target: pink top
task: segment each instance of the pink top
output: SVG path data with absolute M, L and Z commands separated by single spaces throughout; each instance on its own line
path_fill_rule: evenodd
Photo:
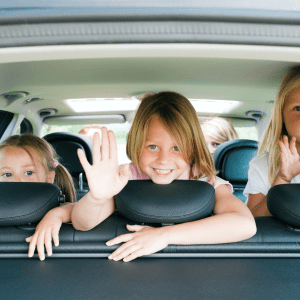
M 143 172 L 139 172 L 132 162 L 131 164 L 130 162 L 129 167 L 132 175 L 131 180 L 143 180 L 150 179 L 148 175 L 147 175 Z M 221 184 L 225 184 L 233 193 L 233 188 L 229 181 L 226 181 L 218 177 L 215 178 L 217 179 L 214 186 L 214 188 L 215 188 Z M 207 176 L 202 178 L 198 179 L 199 181 L 203 181 L 207 182 L 211 184 L 208 180 Z M 189 180 L 193 180 L 195 179 L 191 179 Z

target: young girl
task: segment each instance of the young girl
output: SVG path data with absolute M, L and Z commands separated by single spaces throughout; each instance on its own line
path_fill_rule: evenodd
M 258 156 L 250 162 L 248 181 L 244 193 L 248 200 L 247 204 L 254 216 L 269 216 L 271 215 L 267 208 L 266 197 L 268 191 L 271 187 L 279 184 L 300 183 L 300 163 L 299 159 L 300 147 L 300 65 L 290 70 L 282 83 L 273 107 L 272 117 L 264 134 L 262 142 L 259 147 Z
M 76 202 L 75 190 L 73 184 L 72 177 L 64 167 L 57 162 L 57 155 L 52 147 L 44 140 L 31 134 L 19 135 L 11 136 L 0 145 L 0 182 L 38 182 L 53 183 L 55 178 L 57 186 L 61 188 L 62 192 L 66 197 L 66 201 L 71 202 Z M 47 213 L 37 226 L 34 234 L 25 240 L 30 243 L 29 248 L 28 256 L 32 257 L 37 246 L 38 253 L 41 260 L 45 259 L 44 250 L 45 245 L 48 256 L 52 255 L 52 245 L 51 241 L 52 237 L 56 247 L 59 244 L 58 233 L 62 223 L 71 221 L 71 212 L 73 204 L 67 204 L 53 209 Z
M 219 117 L 214 117 L 216 118 L 209 119 L 203 122 L 201 126 L 202 132 L 203 130 L 204 137 L 208 146 L 210 153 L 213 154 L 218 146 L 223 143 L 227 141 L 237 139 L 239 138 L 237 133 L 234 128 L 228 121 L 224 119 Z
M 72 223 L 75 228 L 81 230 L 89 230 L 100 223 L 115 211 L 114 196 L 121 191 L 130 179 L 150 179 L 157 184 L 169 184 L 175 179 L 198 180 L 207 181 L 215 187 L 216 203 L 214 209 L 214 216 L 192 222 L 158 228 L 137 225 L 133 226 L 127 225 L 127 229 L 133 233 L 122 235 L 107 242 L 108 246 L 125 243 L 110 255 L 108 259 L 129 261 L 143 255 L 147 255 L 161 250 L 170 244 L 208 244 L 234 242 L 249 238 L 255 234 L 256 230 L 254 219 L 246 206 L 237 198 L 233 196 L 231 186 L 228 182 L 216 177 L 212 159 L 205 142 L 195 110 L 188 99 L 179 94 L 171 92 L 163 92 L 153 95 L 147 95 L 142 101 L 138 109 L 128 136 L 127 147 L 127 153 L 133 164 L 123 165 L 119 173 L 117 157 L 117 147 L 113 132 L 107 132 L 107 128 L 102 128 L 102 141 L 101 154 L 99 148 L 100 138 L 97 132 L 94 137 L 93 166 L 88 163 L 82 151 L 78 151 L 79 158 L 86 172 L 90 189 L 90 192 L 75 205 L 72 212 Z

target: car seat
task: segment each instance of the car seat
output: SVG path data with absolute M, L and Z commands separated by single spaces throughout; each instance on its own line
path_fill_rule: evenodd
M 75 184 L 77 200 L 83 197 L 88 191 L 88 186 L 87 181 L 84 170 L 79 160 L 77 153 L 77 149 L 83 149 L 89 163 L 92 164 L 92 152 L 93 144 L 91 140 L 86 137 L 82 135 L 77 133 L 63 132 L 58 132 L 56 133 L 52 133 L 44 136 L 44 138 L 47 142 L 51 144 L 56 151 L 59 157 L 59 162 L 69 171 L 73 178 Z
M 244 202 L 246 201 L 246 196 L 242 195 L 248 180 L 248 175 L 249 163 L 253 157 L 257 156 L 258 142 L 254 140 L 240 139 L 225 142 L 218 147 L 213 155 L 216 170 L 219 172 L 218 176 L 225 180 L 229 181 L 233 185 L 234 195 Z

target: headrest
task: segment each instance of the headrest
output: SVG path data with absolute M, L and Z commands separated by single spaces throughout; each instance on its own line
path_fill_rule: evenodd
M 156 184 L 149 180 L 131 180 L 120 193 L 115 196 L 115 201 L 117 208 L 122 215 L 131 220 L 140 222 L 153 223 L 179 223 L 197 220 L 204 218 L 210 215 L 215 205 L 215 191 L 213 186 L 203 181 L 183 180 L 174 180 L 171 184 L 163 185 Z
M 15 182 L 0 182 L 0 226 L 18 225 L 22 225 L 39 222 L 49 210 L 60 205 L 60 203 L 64 202 L 64 196 L 62 195 L 60 190 L 56 185 L 48 183 Z
M 256 157 L 258 145 L 257 141 L 244 139 L 238 139 L 225 142 L 218 146 L 213 155 L 216 170 L 219 171 L 218 176 L 224 179 L 229 181 L 233 184 L 246 184 L 248 180 L 248 175 L 249 163 L 253 157 Z
M 279 220 L 296 228 L 300 228 L 300 184 L 283 184 L 274 186 L 270 189 L 267 195 L 267 205 L 268 209 L 273 216 Z
M 88 138 L 82 135 L 77 133 L 61 132 L 53 133 L 47 135 L 43 137 L 47 142 L 51 144 L 56 151 L 60 159 L 60 163 L 65 167 L 66 167 L 71 174 L 75 174 L 84 173 L 84 170 L 79 160 L 77 153 L 77 149 L 83 149 L 88 160 L 91 165 L 92 163 L 92 151 L 93 145 L 92 141 Z

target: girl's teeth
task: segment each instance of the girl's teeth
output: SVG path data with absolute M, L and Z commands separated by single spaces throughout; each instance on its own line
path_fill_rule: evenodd
M 163 170 L 155 169 L 156 172 L 160 174 L 166 174 L 170 172 L 172 170 Z

